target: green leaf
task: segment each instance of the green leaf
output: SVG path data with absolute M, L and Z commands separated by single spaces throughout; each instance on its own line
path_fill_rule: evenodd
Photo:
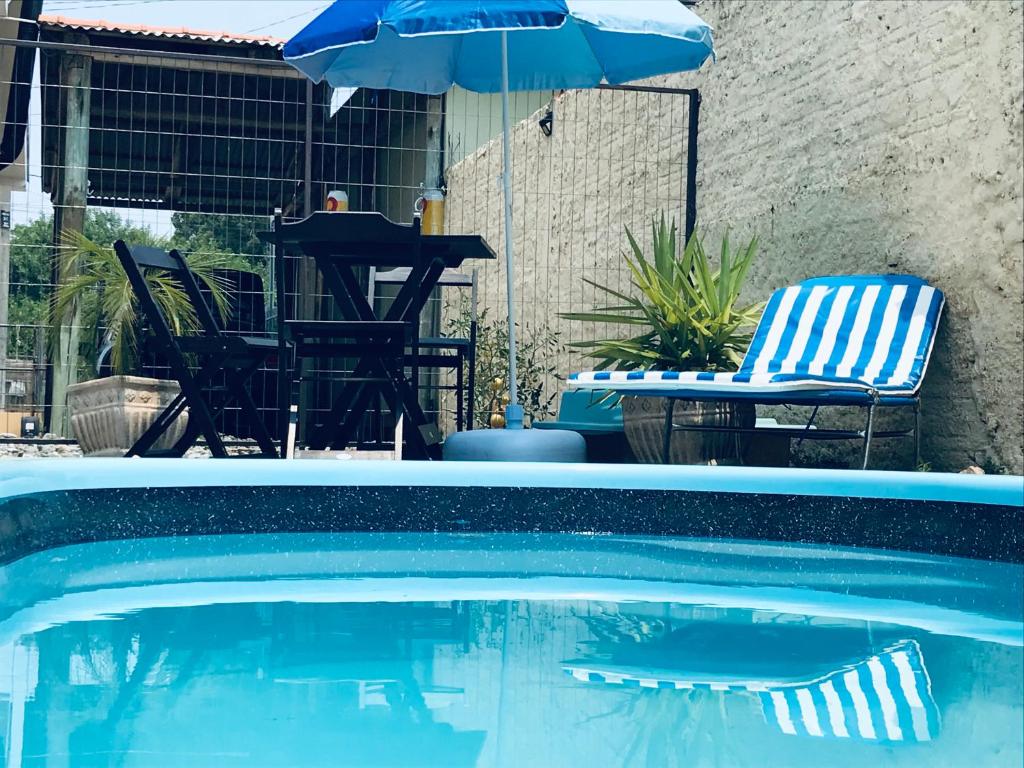
M 646 327 L 648 332 L 623 339 L 603 339 L 573 342 L 570 346 L 583 350 L 598 361 L 599 369 L 615 368 L 626 370 L 644 366 L 681 370 L 735 370 L 742 360 L 763 307 L 760 302 L 737 308 L 736 303 L 757 248 L 756 237 L 743 249 L 734 252 L 727 236 L 722 239 L 718 265 L 712 264 L 697 234 L 688 240 L 681 254 L 676 253 L 677 227 L 663 215 L 651 221 L 651 259 L 647 255 L 628 228 L 626 234 L 628 250 L 621 255 L 631 277 L 631 289 L 616 290 L 587 279 L 587 283 L 616 298 L 619 303 L 614 306 L 596 307 L 588 311 L 560 314 L 563 318 L 588 322 L 604 322 L 631 328 Z
M 62 235 L 59 259 L 60 273 L 64 278 L 54 291 L 48 314 L 48 344 L 51 356 L 62 357 L 63 351 L 59 349 L 61 331 L 77 313 L 87 314 L 91 325 L 98 329 L 101 323 L 105 324 L 111 346 L 111 366 L 116 373 L 132 373 L 137 362 L 137 300 L 125 273 L 112 247 L 99 245 L 77 231 L 64 231 Z M 201 329 L 193 306 L 182 284 L 166 270 L 146 269 L 142 273 L 157 305 L 174 335 L 189 335 Z M 216 310 L 225 320 L 230 306 L 230 286 L 213 272 L 227 263 L 221 254 L 194 254 L 189 260 L 189 266 L 199 282 L 209 289 Z
M 730 301 L 732 287 L 731 280 L 732 274 L 730 266 L 730 257 L 728 237 L 727 231 L 722 240 L 719 270 L 718 295 L 718 304 L 720 312 L 725 311 Z

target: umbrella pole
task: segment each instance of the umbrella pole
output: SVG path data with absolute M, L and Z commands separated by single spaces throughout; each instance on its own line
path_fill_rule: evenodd
M 511 428 L 521 428 L 523 423 L 523 409 L 519 403 L 517 385 L 515 308 L 514 301 L 512 208 L 511 158 L 510 141 L 511 137 L 509 99 L 508 48 L 507 32 L 501 31 L 502 72 L 503 165 L 504 228 L 505 242 L 507 303 L 509 350 L 509 391 L 510 403 L 506 408 L 506 427 Z

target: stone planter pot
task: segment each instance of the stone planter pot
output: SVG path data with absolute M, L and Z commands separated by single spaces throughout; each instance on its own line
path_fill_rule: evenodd
M 67 393 L 72 431 L 85 456 L 122 456 L 142 435 L 155 419 L 180 392 L 178 382 L 133 376 L 113 376 L 68 386 Z M 154 450 L 169 449 L 183 436 L 188 422 L 187 408 L 153 446 Z
M 663 463 L 666 410 L 670 402 L 668 398 L 624 396 L 622 402 L 624 430 L 629 443 L 639 463 Z M 750 436 L 710 432 L 674 431 L 671 438 L 669 464 L 702 464 L 713 460 L 719 463 L 739 463 L 749 444 Z M 756 420 L 755 408 L 752 404 L 740 403 L 702 402 L 676 400 L 673 409 L 673 422 L 677 425 L 727 426 L 753 428 Z

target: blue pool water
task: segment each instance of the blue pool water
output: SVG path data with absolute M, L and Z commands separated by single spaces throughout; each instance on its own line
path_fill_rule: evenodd
M 0 568 L 0 734 L 6 766 L 196 766 L 658 766 L 1019 766 L 1024 762 L 1022 739 L 1024 656 L 1022 565 L 880 550 L 657 536 L 532 533 L 320 533 L 155 537 L 77 544 L 28 554 Z

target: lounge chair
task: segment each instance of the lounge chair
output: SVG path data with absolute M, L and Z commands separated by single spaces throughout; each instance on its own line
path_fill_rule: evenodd
M 610 389 L 624 394 L 707 401 L 743 401 L 757 404 L 814 406 L 806 429 L 796 430 L 795 435 L 807 439 L 863 438 L 863 468 L 867 468 L 872 437 L 915 436 L 915 465 L 920 463 L 920 392 L 944 301 L 943 294 L 917 277 L 889 275 L 857 275 L 811 279 L 772 294 L 738 371 L 725 373 L 661 371 L 602 371 L 570 374 L 568 384 L 575 388 Z M 862 406 L 868 411 L 864 431 L 809 429 L 821 406 Z M 908 407 L 914 410 L 913 430 L 874 433 L 873 423 L 876 407 Z M 666 420 L 666 447 L 672 429 L 750 432 L 741 428 L 683 427 L 671 423 L 671 407 Z

